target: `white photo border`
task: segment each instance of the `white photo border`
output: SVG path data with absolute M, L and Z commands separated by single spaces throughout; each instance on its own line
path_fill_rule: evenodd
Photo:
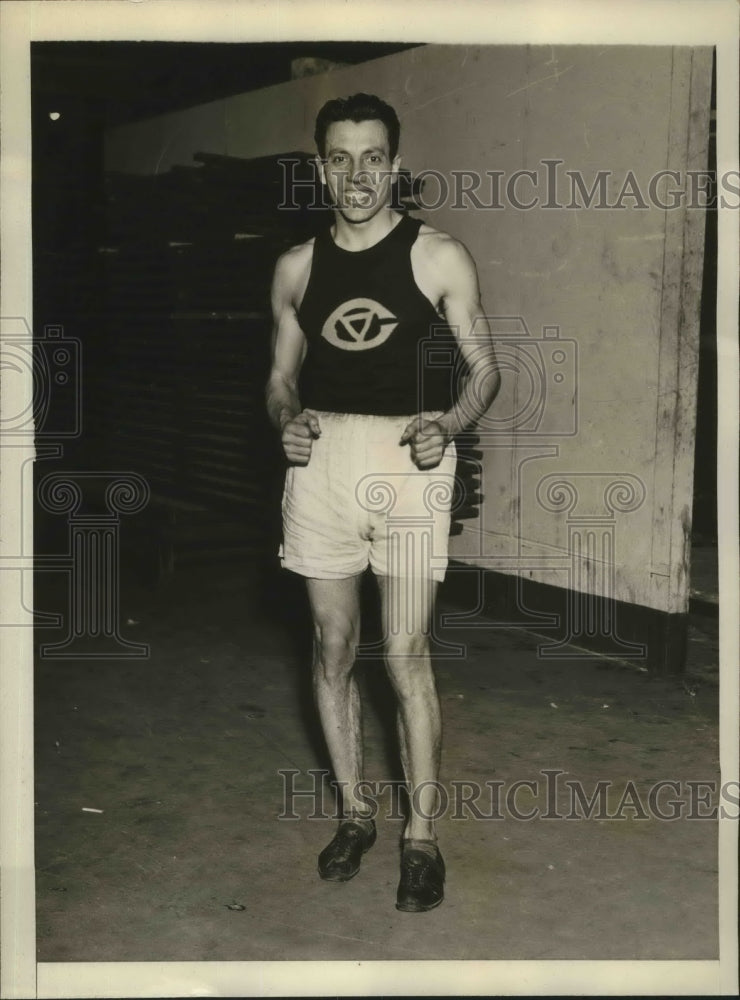
M 351 5 L 341 0 L 151 0 L 5 0 L 0 6 L 0 99 L 2 172 L 0 194 L 0 317 L 32 317 L 30 42 L 35 41 L 94 41 L 137 40 L 237 42 L 315 40 L 497 44 L 712 45 L 717 53 L 717 174 L 738 169 L 738 5 L 732 0 L 521 0 L 458 0 L 452 5 L 439 0 L 379 0 Z M 36 963 L 33 825 L 33 702 L 32 627 L 5 625 L 18 619 L 17 597 L 0 572 L 0 860 L 3 864 L 0 903 L 0 994 L 3 998 L 161 996 L 377 995 L 732 994 L 738 990 L 737 885 L 738 821 L 720 819 L 720 956 L 718 962 L 492 962 L 44 963 Z M 718 208 L 718 393 L 719 403 L 718 488 L 721 680 L 721 782 L 738 781 L 739 712 L 738 679 L 738 292 L 740 211 Z M 22 531 L 23 551 L 32 551 L 32 520 L 13 507 L 20 470 L 33 456 L 33 444 L 0 443 L 0 561 Z M 21 386 L 1 373 L 0 411 L 19 413 L 31 400 L 31 384 Z

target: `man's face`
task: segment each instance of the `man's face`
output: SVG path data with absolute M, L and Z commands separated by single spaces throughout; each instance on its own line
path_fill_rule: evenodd
M 334 205 L 347 221 L 354 223 L 366 222 L 390 202 L 392 182 L 397 173 L 400 162 L 399 156 L 391 161 L 385 124 L 375 119 L 356 123 L 348 120 L 332 123 L 328 128 L 326 136 L 326 158 L 320 165 L 322 180 L 328 186 Z

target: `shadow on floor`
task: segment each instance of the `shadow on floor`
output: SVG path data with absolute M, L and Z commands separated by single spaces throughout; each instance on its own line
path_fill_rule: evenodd
M 450 629 L 443 637 L 462 646 L 462 656 L 438 656 L 435 662 L 444 721 L 442 783 L 449 800 L 438 830 L 449 873 L 445 903 L 431 914 L 399 914 L 394 907 L 401 825 L 393 787 L 379 795 L 378 840 L 357 878 L 344 886 L 322 883 L 315 874 L 316 855 L 333 833 L 334 820 L 321 818 L 325 750 L 310 696 L 310 624 L 301 582 L 254 562 L 251 567 L 188 568 L 156 586 L 130 581 L 122 588 L 122 634 L 150 647 L 145 659 L 38 659 L 35 676 L 38 960 L 48 962 L 308 959 L 713 959 L 717 957 L 717 822 L 702 817 L 710 808 L 688 782 L 718 782 L 717 685 L 711 682 L 712 638 L 692 643 L 696 671 L 689 679 L 658 678 L 605 660 L 537 658 L 537 639 L 522 631 L 483 628 Z M 380 662 L 362 660 L 367 776 L 376 782 L 398 780 L 393 697 Z M 65 609 L 59 582 L 41 584 L 38 608 Z M 366 637 L 372 640 L 373 591 L 366 594 Z M 583 818 L 579 795 L 595 796 L 591 818 Z M 324 814 L 332 815 L 332 794 L 324 790 Z M 38 639 L 53 642 L 54 630 L 38 630 Z

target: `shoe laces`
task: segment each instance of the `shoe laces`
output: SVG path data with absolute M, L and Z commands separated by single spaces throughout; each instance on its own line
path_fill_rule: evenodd
M 359 827 L 347 825 L 337 831 L 332 843 L 333 849 L 333 857 L 335 862 L 348 860 L 355 847 L 356 842 L 363 838 L 363 832 Z
M 420 854 L 416 854 L 413 856 L 403 858 L 403 868 L 404 880 L 410 888 L 414 890 L 422 888 L 428 871 L 436 866 L 435 861 L 431 857 Z

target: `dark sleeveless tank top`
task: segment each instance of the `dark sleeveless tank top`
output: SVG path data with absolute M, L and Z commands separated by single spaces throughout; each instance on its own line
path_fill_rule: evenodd
M 406 215 L 380 242 L 360 252 L 346 251 L 335 244 L 328 228 L 315 238 L 309 282 L 297 316 L 307 340 L 307 353 L 300 373 L 299 394 L 303 407 L 336 412 L 388 415 L 409 415 L 425 410 L 447 410 L 451 405 L 456 344 L 452 332 L 414 281 L 410 254 L 422 222 Z

